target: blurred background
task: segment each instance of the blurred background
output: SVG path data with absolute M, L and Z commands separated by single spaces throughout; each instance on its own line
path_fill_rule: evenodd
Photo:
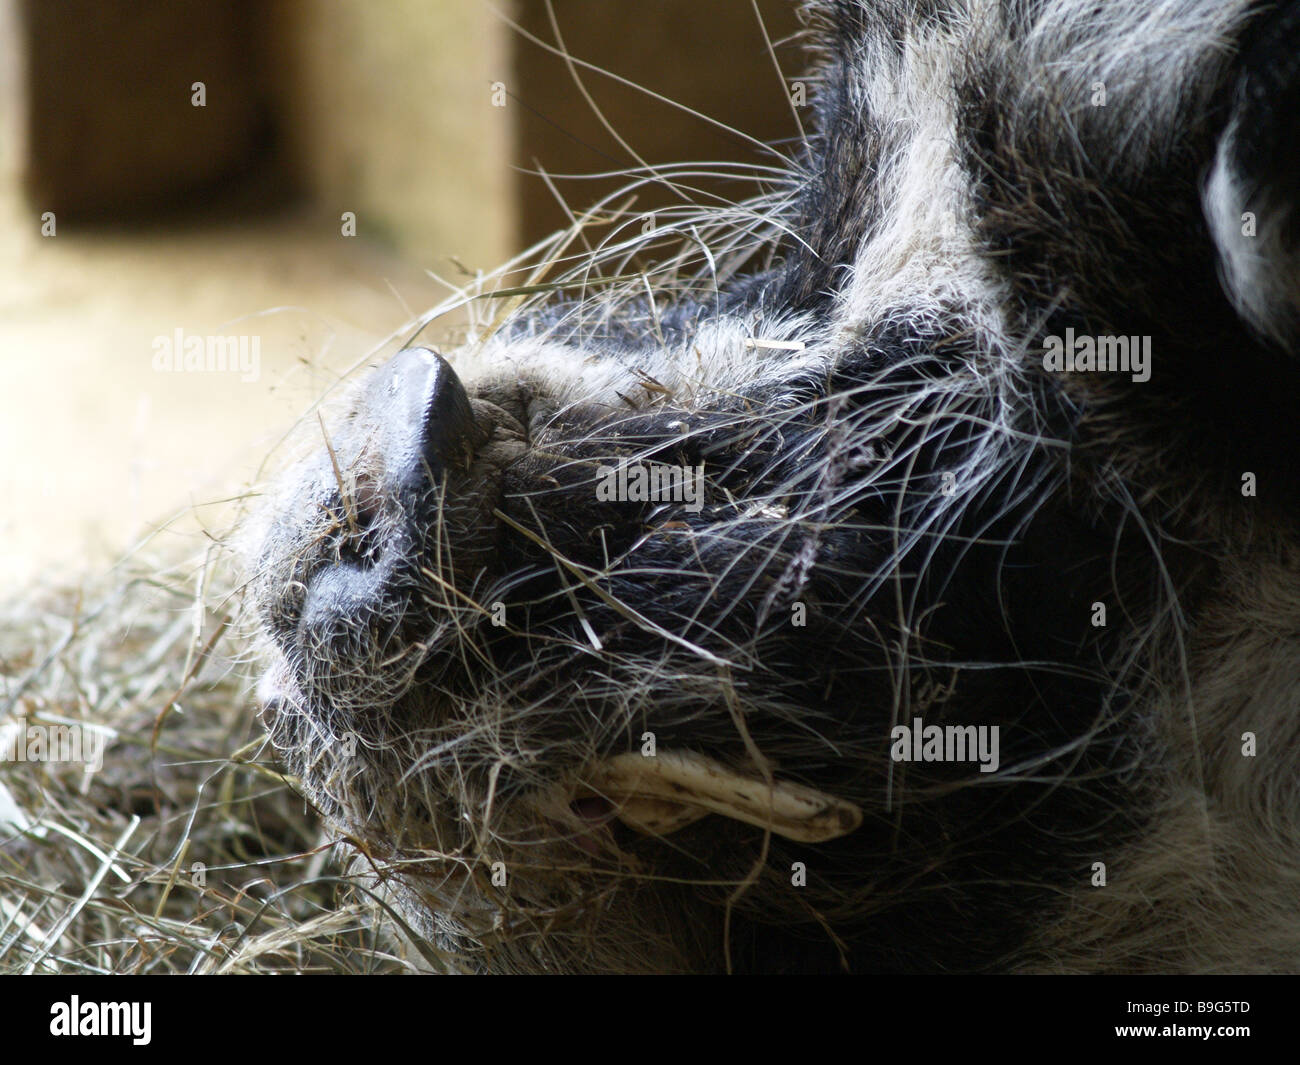
M 283 434 L 325 388 L 416 315 L 449 295 L 438 276 L 460 283 L 536 242 L 626 179 L 562 178 L 691 159 L 773 163 L 749 138 L 792 148 L 799 131 L 789 92 L 802 67 L 792 0 L 497 0 L 0 0 L 0 594 L 100 568 L 153 529 L 194 544 L 229 520 L 229 504 Z M 691 183 L 703 197 L 741 198 L 759 190 L 749 182 L 704 177 Z M 635 210 L 655 210 L 674 194 L 652 187 L 640 192 Z M 626 84 L 630 82 L 715 120 L 706 121 Z M 425 336 L 454 335 L 455 321 L 437 322 Z

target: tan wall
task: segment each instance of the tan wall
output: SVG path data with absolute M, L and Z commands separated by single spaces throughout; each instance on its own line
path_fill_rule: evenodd
M 27 187 L 35 204 L 62 215 L 132 220 L 202 191 L 210 191 L 242 173 L 265 146 L 268 136 L 260 11 L 250 0 L 215 3 L 199 0 L 24 0 L 17 7 L 27 70 Z M 192 86 L 207 95 L 204 106 L 193 106 Z
M 293 167 L 311 197 L 329 216 L 356 211 L 359 234 L 387 242 L 417 262 L 444 270 L 446 255 L 457 255 L 471 267 L 491 268 L 505 258 L 515 243 L 516 213 L 509 167 L 512 112 L 491 106 L 490 85 L 508 77 L 509 53 L 503 27 L 486 4 L 421 0 L 297 0 L 277 5 L 274 35 L 285 68 L 276 73 L 285 96 L 283 113 Z
M 21 42 L 20 18 L 17 4 L 12 0 L 0 0 L 0 187 L 14 188 L 20 178 L 26 155 L 26 139 L 25 118 L 27 99 L 26 75 L 27 71 L 27 58 Z
M 261 181 L 260 200 L 241 193 L 249 206 L 300 192 L 335 224 L 346 210 L 357 214 L 358 234 L 384 243 L 421 264 L 445 269 L 449 255 L 486 269 L 566 223 L 566 211 L 534 169 L 554 175 L 560 196 L 577 213 L 622 181 L 572 181 L 560 177 L 687 160 L 773 162 L 755 142 L 791 141 L 798 132 L 784 83 L 803 66 L 797 48 L 779 49 L 780 75 L 767 47 L 797 33 L 793 0 L 761 0 L 757 7 L 740 0 L 554 0 L 555 26 L 542 0 L 383 0 L 228 0 L 0 0 L 23 15 L 22 46 L 29 69 L 27 183 L 33 204 L 63 214 L 121 220 L 176 205 L 215 201 L 240 185 Z M 694 178 L 701 197 L 741 198 L 756 191 L 752 183 Z M 545 48 L 561 41 L 571 55 L 650 91 L 646 93 L 577 63 L 580 87 L 566 61 Z M 651 210 L 680 198 L 661 186 L 642 189 L 635 210 Z M 190 85 L 206 85 L 207 106 L 191 107 Z M 654 98 L 654 93 L 714 119 L 713 123 Z M 506 106 L 492 106 L 497 85 Z
M 749 0 L 553 0 L 554 19 L 565 48 L 572 55 L 723 124 L 726 130 L 587 67 L 576 67 L 580 80 L 617 138 L 594 111 L 564 60 L 521 34 L 510 34 L 515 63 L 510 106 L 517 112 L 518 133 L 515 141 L 522 242 L 526 245 L 565 225 L 566 214 L 545 182 L 522 171 L 542 168 L 550 174 L 589 174 L 639 165 L 721 160 L 771 164 L 774 157 L 751 142 L 753 137 L 768 144 L 798 136 L 786 84 L 774 65 L 764 33 L 776 44 L 799 30 L 793 0 L 759 0 L 759 18 Z M 555 181 L 558 189 L 575 213 L 626 183 L 625 177 L 606 180 Z M 544 2 L 527 0 L 518 9 L 519 26 L 528 34 L 554 47 L 558 43 Z M 709 202 L 709 193 L 731 200 L 752 196 L 758 189 L 744 182 L 694 178 L 700 202 Z M 673 192 L 658 186 L 642 188 L 632 210 L 643 211 L 682 200 Z M 780 47 L 776 52 L 787 80 L 802 72 L 803 58 L 797 47 Z

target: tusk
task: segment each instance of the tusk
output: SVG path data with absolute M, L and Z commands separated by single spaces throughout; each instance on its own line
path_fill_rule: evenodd
M 805 786 L 789 782 L 767 780 L 753 772 L 741 772 L 695 752 L 666 751 L 649 758 L 633 752 L 612 757 L 586 773 L 583 782 L 589 793 L 599 795 L 617 804 L 617 817 L 632 829 L 647 834 L 666 835 L 713 813 L 769 830 L 793 841 L 812 843 L 828 841 L 850 833 L 860 826 L 863 812 L 857 805 Z

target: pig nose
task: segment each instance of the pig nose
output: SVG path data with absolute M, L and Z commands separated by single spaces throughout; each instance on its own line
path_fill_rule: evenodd
M 467 463 L 480 434 L 466 391 L 449 363 L 430 349 L 416 347 L 403 349 L 372 375 L 358 412 L 359 430 L 367 448 L 375 448 L 381 456 L 388 483 L 413 488 L 427 486 L 431 474 L 437 481 L 442 470 Z

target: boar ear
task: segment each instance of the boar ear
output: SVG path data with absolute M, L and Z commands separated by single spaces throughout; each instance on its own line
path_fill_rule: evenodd
M 1219 256 L 1220 274 L 1225 291 L 1241 316 L 1255 331 L 1293 353 L 1300 353 L 1300 1 L 1279 4 L 1251 27 L 1242 43 L 1236 83 L 1231 92 L 1228 115 L 1204 189 L 1203 206 Z

